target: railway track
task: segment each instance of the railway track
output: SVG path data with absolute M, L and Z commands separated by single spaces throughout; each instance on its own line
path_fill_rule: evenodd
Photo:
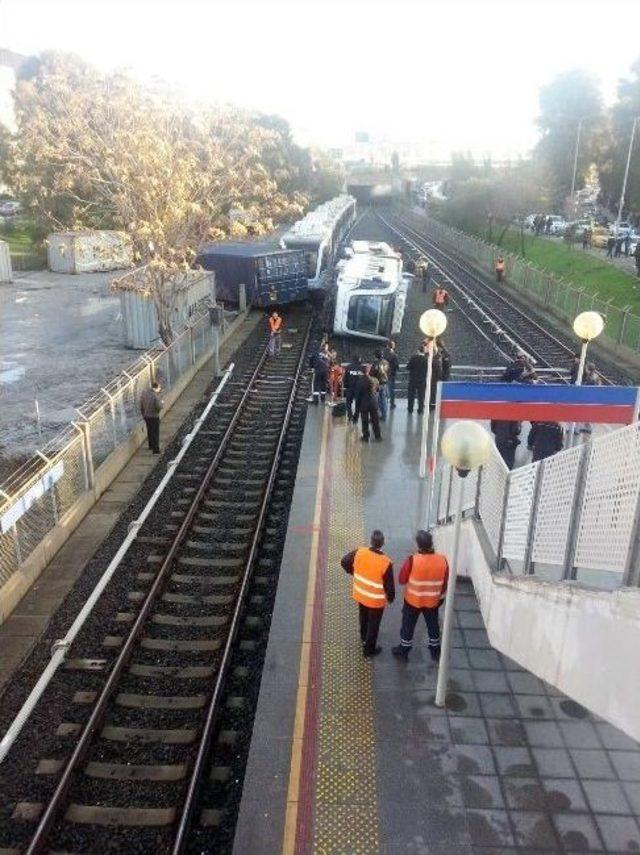
M 215 834 L 224 812 L 211 805 L 211 786 L 228 768 L 211 759 L 234 743 L 234 731 L 221 730 L 224 712 L 247 717 L 243 681 L 251 675 L 250 659 L 262 596 L 256 583 L 269 584 L 267 573 L 273 568 L 274 520 L 287 511 L 278 483 L 279 470 L 296 471 L 284 445 L 294 412 L 313 320 L 308 312 L 293 310 L 289 317 L 281 356 L 269 359 L 263 340 L 256 362 L 230 384 L 222 407 L 229 417 L 211 431 L 203 427 L 196 455 L 174 473 L 177 487 L 162 525 L 144 526 L 139 534 L 134 588 L 123 594 L 99 650 L 90 651 L 86 638 L 71 650 L 61 677 L 68 680 L 77 717 L 52 722 L 61 753 L 40 758 L 32 783 L 34 796 L 18 803 L 12 815 L 13 840 L 0 842 L 16 852 L 143 851 L 167 852 L 200 851 L 213 851 L 207 843 L 208 830 Z M 28 770 L 21 790 L 29 796 Z M 43 781 L 54 781 L 43 799 Z
M 477 319 L 476 325 L 483 334 L 490 337 L 501 351 L 508 352 L 516 346 L 531 356 L 537 367 L 566 369 L 557 373 L 557 379 L 566 379 L 568 366 L 577 347 L 575 340 L 554 331 L 520 308 L 479 276 L 467 262 L 450 249 L 445 250 L 427 236 L 418 232 L 397 214 L 385 217 L 378 213 L 378 217 L 395 235 L 400 237 L 409 249 L 427 256 L 440 275 L 454 291 L 455 297 L 471 317 L 474 313 Z M 601 375 L 606 383 L 628 384 L 632 379 L 614 365 L 600 361 Z

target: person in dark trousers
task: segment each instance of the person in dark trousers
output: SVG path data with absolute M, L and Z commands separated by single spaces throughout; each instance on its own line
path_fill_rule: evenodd
M 324 403 L 327 391 L 330 363 L 329 349 L 327 344 L 323 343 L 317 353 L 312 357 L 311 366 L 314 372 L 313 377 L 311 402 L 317 405 L 322 401 Z
M 630 233 L 628 231 L 623 240 L 624 246 L 624 254 L 628 257 L 630 253 L 631 237 Z
M 426 389 L 426 382 L 428 367 L 428 361 L 422 346 L 413 354 L 408 363 L 408 413 L 412 414 L 416 397 L 417 399 L 418 414 L 422 414 L 424 410 L 424 406 Z
M 450 376 L 451 366 L 451 360 L 450 355 L 441 338 L 436 339 L 436 351 L 434 355 L 429 407 L 434 410 L 436 405 L 437 387 L 438 382 L 448 380 Z
M 607 238 L 607 244 L 606 257 L 611 258 L 613 257 L 613 252 L 616 244 L 615 237 L 612 235 Z
M 395 409 L 395 390 L 396 378 L 399 367 L 399 362 L 396 351 L 396 346 L 395 341 L 389 340 L 387 348 L 384 348 L 383 355 L 388 364 L 388 391 L 389 395 L 390 409 Z
M 356 406 L 362 422 L 362 442 L 369 442 L 370 436 L 369 424 L 371 424 L 375 440 L 380 442 L 381 438 L 379 412 L 378 391 L 379 385 L 377 380 L 370 375 L 371 365 L 367 364 L 363 366 L 363 376 L 359 379 L 356 394 Z
M 615 239 L 615 248 L 614 257 L 617 258 L 621 256 L 622 252 L 622 244 L 623 240 L 622 236 L 617 236 Z
M 354 407 L 359 379 L 363 376 L 363 369 L 360 356 L 356 355 L 353 360 L 346 369 L 344 378 L 345 398 L 348 422 L 357 423 L 359 416 L 359 411 L 357 406 L 354 413 Z
M 637 275 L 640 277 L 640 240 L 638 240 L 634 251 L 634 255 L 636 270 Z
M 159 440 L 160 424 L 160 414 L 163 407 L 164 403 L 160 396 L 161 387 L 159 382 L 153 381 L 150 388 L 143 391 L 140 398 L 140 410 L 146 425 L 148 445 L 149 449 L 155 454 L 160 454 Z
M 386 604 L 395 601 L 395 590 L 392 561 L 382 551 L 384 544 L 384 534 L 377 529 L 372 532 L 369 547 L 361 547 L 345 555 L 341 560 L 341 567 L 353 577 L 352 596 L 359 606 L 359 617 L 360 637 L 364 656 L 369 659 L 381 653 L 381 647 L 377 646 L 378 633 Z
M 446 557 L 435 552 L 432 535 L 421 529 L 416 536 L 417 552 L 408 557 L 402 566 L 398 580 L 405 588 L 400 637 L 400 644 L 392 649 L 393 655 L 406 661 L 412 648 L 415 627 L 421 613 L 426 621 L 429 650 L 432 660 L 438 661 L 440 657 L 440 633 L 438 612 L 447 590 L 449 569 Z
M 562 450 L 564 443 L 563 430 L 560 424 L 556 422 L 532 422 L 527 442 L 528 447 L 532 452 L 532 462 L 534 462 L 545 459 Z
M 496 420 L 492 420 L 490 424 L 491 430 L 494 435 L 496 446 L 509 470 L 513 469 L 515 462 L 515 455 L 517 447 L 520 443 L 521 423 L 517 421 Z

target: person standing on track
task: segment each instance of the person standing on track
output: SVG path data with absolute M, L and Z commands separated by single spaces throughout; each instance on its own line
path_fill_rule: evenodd
M 412 648 L 415 627 L 421 613 L 426 621 L 429 650 L 432 660 L 438 661 L 440 657 L 440 632 L 438 612 L 446 593 L 449 573 L 448 561 L 444 555 L 435 552 L 432 535 L 421 529 L 416 536 L 417 552 L 408 557 L 402 566 L 398 580 L 405 588 L 400 637 L 400 644 L 392 649 L 393 655 L 406 661 Z
M 392 561 L 381 551 L 384 544 L 384 534 L 377 529 L 372 532 L 369 547 L 361 547 L 345 555 L 341 560 L 341 567 L 353 577 L 352 596 L 359 606 L 359 620 L 360 636 L 364 656 L 369 659 L 379 654 L 382 648 L 377 645 L 379 629 L 386 604 L 395 601 L 395 590 Z
M 446 290 L 442 285 L 437 285 L 432 295 L 432 301 L 435 308 L 444 312 L 448 306 L 449 298 L 448 292 Z
M 140 398 L 140 410 L 146 425 L 148 445 L 149 449 L 155 454 L 160 454 L 159 440 L 160 422 L 160 414 L 163 407 L 164 403 L 159 394 L 161 389 L 160 383 L 154 380 L 149 388 L 143 391 Z
M 281 349 L 281 338 L 283 326 L 283 318 L 274 310 L 271 314 L 268 319 L 270 335 L 269 344 L 269 356 L 279 356 Z
M 495 270 L 496 280 L 498 283 L 502 282 L 504 277 L 506 266 L 505 261 L 502 255 L 499 255 L 495 263 Z
M 417 402 L 418 414 L 422 414 L 424 410 L 424 404 L 426 389 L 426 382 L 428 367 L 428 361 L 422 346 L 420 346 L 417 351 L 409 360 L 408 365 L 408 414 L 413 413 L 414 403 L 417 397 Z

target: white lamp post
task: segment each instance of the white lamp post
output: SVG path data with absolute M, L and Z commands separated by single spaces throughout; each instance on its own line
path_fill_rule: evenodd
M 446 314 L 437 309 L 432 309 L 424 312 L 421 316 L 419 322 L 420 329 L 429 340 L 428 369 L 427 375 L 425 397 L 425 413 L 422 428 L 420 463 L 420 478 L 426 478 L 428 429 L 434 354 L 435 350 L 435 340 L 445 331 L 447 324 Z
M 604 327 L 604 319 L 599 313 L 592 311 L 585 311 L 576 316 L 573 323 L 573 329 L 577 336 L 582 340 L 582 344 L 578 372 L 575 385 L 582 385 L 588 345 L 590 341 L 600 335 Z M 569 441 L 568 445 L 573 446 L 575 423 L 572 423 L 570 430 Z
M 491 452 L 492 441 L 487 431 L 478 422 L 468 421 L 457 421 L 443 433 L 441 448 L 443 455 L 457 471 L 457 475 L 460 480 L 454 526 L 453 547 L 445 606 L 440 660 L 435 700 L 437 706 L 443 707 L 445 702 L 448 677 L 456 581 L 457 577 L 461 522 L 465 479 L 469 472 L 479 467 L 488 459 Z

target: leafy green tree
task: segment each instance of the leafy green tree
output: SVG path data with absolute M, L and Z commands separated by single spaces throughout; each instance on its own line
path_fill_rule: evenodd
M 560 75 L 541 89 L 539 98 L 540 112 L 537 122 L 542 135 L 534 151 L 542 171 L 546 174 L 549 185 L 549 194 L 555 209 L 560 210 L 570 194 L 571 190 L 578 126 L 581 121 L 579 152 L 576 177 L 576 190 L 583 186 L 585 172 L 596 158 L 598 137 L 601 131 L 603 115 L 601 95 L 595 81 L 583 71 L 576 69 Z

